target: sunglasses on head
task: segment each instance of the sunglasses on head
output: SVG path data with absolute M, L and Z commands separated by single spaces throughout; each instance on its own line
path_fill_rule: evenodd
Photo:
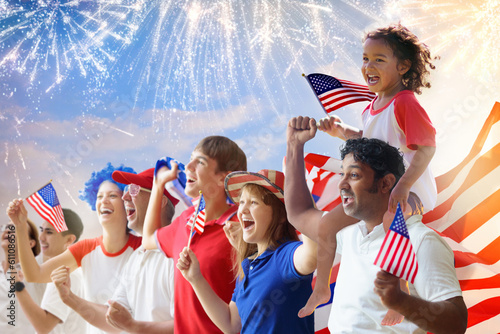
M 127 190 L 132 197 L 136 197 L 140 192 L 142 190 L 151 193 L 151 190 L 140 186 L 135 184 L 128 184 L 130 185 L 126 185 L 124 189 L 124 192 L 127 192 Z

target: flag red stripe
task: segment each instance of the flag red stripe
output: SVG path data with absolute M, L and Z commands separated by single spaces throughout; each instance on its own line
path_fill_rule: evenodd
M 50 206 L 46 203 L 45 203 L 38 193 L 35 193 L 27 199 L 29 203 L 33 205 L 34 208 L 40 216 L 41 216 L 46 220 L 53 223 L 53 224 L 57 223 L 57 219 L 52 210 L 46 208 Z M 57 229 L 56 225 L 54 227 Z
M 500 274 L 496 274 L 496 275 L 486 278 L 477 279 L 461 280 L 459 281 L 462 291 L 481 289 L 497 288 L 500 287 Z
M 473 306 L 468 308 L 468 323 L 467 327 L 469 328 L 491 318 L 500 314 L 500 297 L 493 297 L 495 298 L 490 298 L 483 301 Z
M 330 211 L 335 207 L 341 203 L 342 200 L 339 196 L 337 199 L 333 201 L 329 204 L 323 208 L 323 211 Z
M 307 154 L 304 159 L 308 165 L 313 165 L 319 168 L 323 167 L 327 162 L 330 158 L 329 157 L 317 154 L 313 154 L 309 153 L 311 154 Z M 310 166 L 311 169 L 314 166 Z
M 486 246 L 481 252 L 477 254 L 470 252 L 454 251 L 455 263 L 455 267 L 458 268 L 464 267 L 474 263 L 477 263 L 487 265 L 492 265 L 496 263 L 500 260 L 500 236 L 491 243 Z
M 466 158 L 457 166 L 446 173 L 440 176 L 436 177 L 436 181 L 438 192 L 448 187 L 454 180 L 457 174 L 476 156 L 480 153 L 483 146 L 487 138 L 491 128 L 496 122 L 500 121 L 500 103 L 495 103 L 493 108 L 479 133 L 479 134 Z
M 329 179 L 333 177 L 335 175 L 330 172 L 323 170 L 319 169 L 317 178 L 318 182 L 317 183 L 314 179 L 315 183 L 313 189 L 313 194 L 322 194 L 326 187 Z M 321 178 L 319 177 L 323 174 L 327 175 L 325 176 L 327 177 Z
M 352 99 L 343 103 L 339 103 L 334 105 L 329 104 L 324 106 L 327 112 L 328 113 L 337 109 L 341 108 L 345 106 L 353 103 L 358 102 L 369 101 L 363 98 L 360 98 L 356 99 Z M 331 109 L 333 110 L 330 110 Z
M 340 88 L 330 92 L 326 93 L 318 97 L 322 104 L 330 104 L 346 99 L 353 97 L 361 97 L 369 101 L 373 99 L 371 95 L 366 93 L 361 90 L 351 89 L 346 89 Z
M 492 264 L 497 263 L 500 259 L 500 237 L 497 237 L 496 239 L 485 247 L 477 254 L 479 258 L 484 260 L 487 264 Z
M 487 198 L 482 202 L 446 229 L 441 232 L 455 241 L 460 243 L 462 241 L 495 216 L 498 212 L 500 200 L 500 189 Z
M 47 205 L 43 200 L 38 194 L 39 193 L 35 193 L 27 199 L 30 204 L 33 204 L 35 209 L 44 219 L 54 221 L 55 217 L 52 216 L 52 215 L 46 208 Z
M 412 272 L 410 276 L 408 281 L 412 283 L 413 284 L 415 280 L 416 275 L 418 271 L 418 262 L 416 261 L 416 257 L 414 252 L 412 250 L 412 265 L 411 263 Z
M 398 245 L 397 250 L 396 252 L 401 251 L 401 255 L 397 256 L 395 256 L 393 260 L 397 260 L 394 270 L 396 273 L 397 277 L 399 272 L 399 276 L 404 275 L 407 269 L 407 264 L 409 256 L 408 251 L 407 244 L 405 240 L 407 238 L 400 238 L 400 242 L 399 243 L 401 246 Z M 404 262 L 402 263 L 403 258 Z
M 67 227 L 64 218 L 63 212 L 61 206 L 58 202 L 57 195 L 51 183 L 49 183 L 27 198 L 26 200 L 43 219 L 47 221 L 55 228 L 57 232 L 61 232 L 67 230 Z M 53 203 L 58 203 L 57 205 L 53 206 L 45 201 L 42 194 L 49 196 L 46 198 L 52 198 Z
M 400 249 L 401 241 L 402 243 L 402 238 L 400 235 L 393 232 L 395 234 L 395 238 L 397 243 L 397 245 L 394 249 L 392 244 L 390 245 L 389 250 L 390 256 L 390 260 L 388 264 L 384 266 L 387 268 L 391 268 L 396 257 L 395 258 L 395 253 Z
M 382 244 L 381 249 L 384 249 L 384 247 L 389 250 L 394 242 L 395 235 L 394 237 L 393 233 L 387 233 Z M 380 267 L 385 266 L 386 261 L 389 256 L 389 252 L 386 251 L 385 250 L 383 259 L 379 260 L 379 257 L 381 253 L 380 251 L 376 258 L 375 263 L 378 263 Z M 388 243 L 388 246 L 386 246 L 386 243 Z
M 452 196 L 442 203 L 436 208 L 425 215 L 424 223 L 442 218 L 450 209 L 456 199 L 486 175 L 498 167 L 498 160 L 492 157 L 500 156 L 500 145 L 497 145 L 488 152 L 487 151 L 487 156 L 483 156 L 476 161 L 467 176 L 463 183 Z

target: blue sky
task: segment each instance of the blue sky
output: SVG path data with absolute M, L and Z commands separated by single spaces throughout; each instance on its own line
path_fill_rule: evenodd
M 243 4 L 235 1 L 117 1 L 113 4 L 103 1 L 0 1 L 0 170 L 2 174 L 0 207 L 3 211 L 11 198 L 27 196 L 52 178 L 62 205 L 74 209 L 85 219 L 87 236 L 99 235 L 97 217 L 78 197 L 78 191 L 94 170 L 101 169 L 108 162 L 127 165 L 139 171 L 152 167 L 158 158 L 168 155 L 187 162 L 192 149 L 202 137 L 214 134 L 224 135 L 236 141 L 247 153 L 250 171 L 265 168 L 280 169 L 285 150 L 285 132 L 288 118 L 303 114 L 321 119 L 324 113 L 301 73 L 320 72 L 363 83 L 359 69 L 363 32 L 378 26 L 400 21 L 411 29 L 441 57 L 430 79 L 433 86 L 418 97 L 438 130 L 438 151 L 431 165 L 436 175 L 446 172 L 464 157 L 493 105 L 499 98 L 497 47 L 494 42 L 500 32 L 498 21 L 492 14 L 500 8 L 495 1 L 460 1 L 452 5 L 444 1 L 286 1 L 254 1 Z M 321 133 L 306 146 L 307 151 L 338 157 L 340 142 Z M 359 127 L 363 104 L 359 103 L 337 111 L 346 122 Z

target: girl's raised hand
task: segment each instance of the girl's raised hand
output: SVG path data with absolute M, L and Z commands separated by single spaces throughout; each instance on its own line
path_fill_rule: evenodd
M 177 268 L 179 269 L 186 280 L 192 284 L 197 282 L 202 277 L 198 260 L 196 256 L 192 250 L 184 247 L 183 251 L 179 255 L 179 259 L 177 264 Z
M 319 121 L 317 124 L 319 130 L 325 132 L 334 137 L 338 137 L 344 139 L 345 137 L 343 122 L 338 116 L 334 115 L 330 116 L 328 116 L 321 119 Z
M 406 212 L 407 211 L 408 203 L 408 199 L 410 192 L 410 188 L 406 187 L 402 182 L 398 182 L 391 192 L 391 194 L 389 200 L 389 205 L 388 209 L 391 213 L 395 213 L 397 209 L 397 204 L 399 203 L 401 207 L 402 212 Z

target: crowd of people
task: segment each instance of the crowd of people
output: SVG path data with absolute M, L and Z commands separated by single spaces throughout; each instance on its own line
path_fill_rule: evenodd
M 80 195 L 96 213 L 102 228 L 102 236 L 79 241 L 84 226 L 77 214 L 67 209 L 63 210 L 68 231 L 58 232 L 47 222 L 42 223 L 40 236 L 36 225 L 29 219 L 22 199 L 13 199 L 6 210 L 10 221 L 3 229 L 2 244 L 6 260 L 1 268 L 0 297 L 2 308 L 0 333 L 91 333 L 114 332 L 139 333 L 314 333 L 314 309 L 330 298 L 329 276 L 335 254 L 341 258 L 328 326 L 330 333 L 464 333 L 467 326 L 467 311 L 456 275 L 452 250 L 440 236 L 421 222 L 421 213 L 434 208 L 436 189 L 429 165 L 435 150 L 435 129 L 414 95 L 428 85 L 425 76 L 433 65 L 429 50 L 406 28 L 398 24 L 368 32 L 364 41 L 362 73 L 370 90 L 378 95 L 362 113 L 363 130 L 345 124 L 336 115 L 317 121 L 306 116 L 293 117 L 288 123 L 285 173 L 273 170 L 248 171 L 245 153 L 230 139 L 221 135 L 203 138 L 194 149 L 184 171 L 186 175 L 184 194 L 192 198 L 200 197 L 199 203 L 181 212 L 175 212 L 179 199 L 168 191 L 166 185 L 179 177 L 178 165 L 172 161 L 170 169 L 161 163 L 137 174 L 132 168 L 108 166 L 92 175 Z M 342 162 L 339 184 L 342 203 L 329 212 L 318 211 L 307 187 L 304 170 L 304 145 L 314 138 L 318 129 L 346 140 L 340 151 Z M 374 262 L 399 202 L 405 214 L 407 227 L 419 267 L 415 282 L 409 283 L 377 267 Z M 198 207 L 203 202 L 203 233 L 193 232 Z M 317 280 L 313 291 L 313 275 L 317 268 Z

